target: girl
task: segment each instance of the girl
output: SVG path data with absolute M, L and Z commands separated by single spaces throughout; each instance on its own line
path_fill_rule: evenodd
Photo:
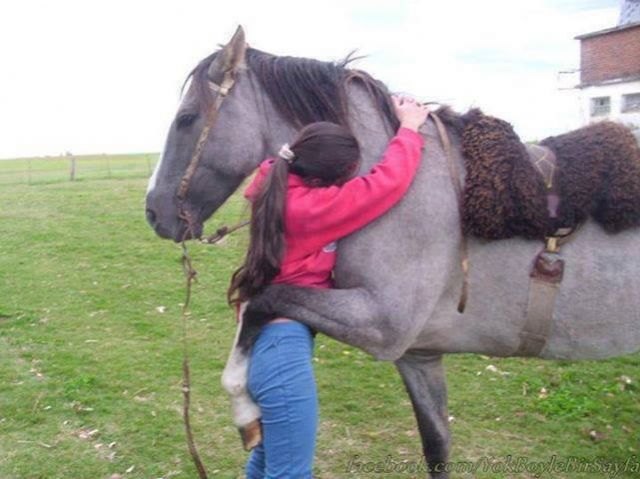
M 332 271 L 336 260 L 336 241 L 366 225 L 387 211 L 401 199 L 410 185 L 420 163 L 424 139 L 416 132 L 428 116 L 427 108 L 410 99 L 392 97 L 395 112 L 400 122 L 400 128 L 387 147 L 382 160 L 365 176 L 352 178 L 361 162 L 357 139 L 343 126 L 326 122 L 313 123 L 303 128 L 291 146 L 284 145 L 277 158 L 264 161 L 244 194 L 252 203 L 250 245 L 244 264 L 233 275 L 229 292 L 229 301 L 237 305 L 248 300 L 271 283 L 282 283 L 315 288 L 330 288 Z M 313 333 L 307 326 L 290 318 L 276 318 L 263 327 L 252 349 L 247 386 L 250 394 L 261 409 L 263 442 L 253 449 L 246 467 L 246 479 L 311 479 L 317 426 L 317 395 L 312 365 Z

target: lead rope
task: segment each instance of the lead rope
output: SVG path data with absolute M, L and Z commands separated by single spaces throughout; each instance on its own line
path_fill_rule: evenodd
M 189 353 L 188 346 L 188 332 L 187 319 L 189 315 L 189 307 L 193 282 L 197 281 L 197 272 L 193 266 L 186 243 L 187 236 L 193 237 L 193 224 L 191 216 L 183 210 L 180 214 L 180 218 L 184 220 L 187 226 L 181 242 L 182 250 L 182 266 L 186 281 L 185 298 L 182 309 L 182 323 L 183 361 L 182 365 L 183 377 L 182 385 L 183 401 L 183 417 L 188 448 L 200 479 L 208 479 L 207 473 L 196 446 L 191 426 L 190 417 L 191 390 Z M 248 225 L 250 221 L 244 221 L 232 227 L 223 226 L 217 230 L 215 234 L 202 241 L 207 244 L 213 244 L 217 243 L 230 234 Z
M 460 313 L 464 313 L 466 306 L 468 295 L 469 258 L 468 251 L 468 244 L 462 223 L 462 217 L 463 189 L 460 177 L 460 173 L 453 157 L 451 142 L 445 126 L 436 113 L 429 113 L 435 122 L 448 161 L 448 165 L 453 186 L 455 192 L 460 219 L 459 223 L 461 236 L 460 250 L 461 260 L 461 265 L 463 276 L 463 283 L 457 310 Z
M 180 182 L 177 194 L 179 205 L 178 217 L 184 221 L 187 226 L 181 242 L 182 246 L 182 263 L 186 281 L 185 301 L 182 310 L 183 342 L 183 362 L 182 366 L 183 376 L 182 386 L 183 398 L 183 417 L 188 448 L 200 479 L 208 479 L 207 473 L 196 447 L 190 421 L 190 409 L 191 391 L 188 343 L 188 327 L 187 323 L 188 311 L 191 295 L 191 287 L 197 276 L 197 271 L 193 268 L 186 244 L 186 239 L 190 237 L 195 238 L 194 224 L 190 214 L 184 205 L 191 179 L 198 165 L 206 142 L 217 117 L 218 111 L 224 99 L 234 83 L 233 71 L 226 71 L 221 86 L 215 85 L 217 93 L 215 100 L 207 115 L 204 126 L 197 141 L 195 149 L 185 173 Z M 218 232 L 217 239 L 213 243 L 217 242 L 228 233 L 229 228 L 221 228 Z
M 186 224 L 186 229 L 183 235 L 181 243 L 182 249 L 182 265 L 186 283 L 185 298 L 182 309 L 182 323 L 183 361 L 182 365 L 183 379 L 182 383 L 183 403 L 183 418 L 188 449 L 198 473 L 199 479 L 208 479 L 208 476 L 197 449 L 193 435 L 190 420 L 190 412 L 191 390 L 188 342 L 188 325 L 189 307 L 191 296 L 191 290 L 193 282 L 196 281 L 197 272 L 193 267 L 186 243 L 186 239 L 190 236 L 193 237 L 193 222 L 190 214 L 184 210 L 181 205 L 179 216 Z
M 186 239 L 190 237 L 195 238 L 195 233 L 191 216 L 183 204 L 186 196 L 191 178 L 199 162 L 203 148 L 217 115 L 217 110 L 232 83 L 225 81 L 228 86 L 225 90 L 220 91 L 213 108 L 201 133 L 190 163 L 181 181 L 177 196 L 179 201 L 179 218 L 183 220 L 187 226 L 181 242 L 182 248 L 182 264 L 186 282 L 185 299 L 182 310 L 183 342 L 183 362 L 182 366 L 183 376 L 182 386 L 183 398 L 183 417 L 188 448 L 200 479 L 208 479 L 208 475 L 198 452 L 193 435 L 190 419 L 191 386 L 190 377 L 190 366 L 188 344 L 188 332 L 187 319 L 189 315 L 188 309 L 191 297 L 191 287 L 197 276 L 197 272 L 194 268 L 186 244 Z M 231 227 L 225 226 L 218 229 L 215 234 L 201 241 L 207 244 L 216 244 L 228 235 L 248 225 L 250 221 L 245 221 Z
M 197 272 L 193 267 L 184 239 L 182 240 L 182 265 L 186 280 L 186 289 L 185 300 L 183 304 L 182 311 L 183 341 L 183 362 L 182 366 L 183 376 L 182 390 L 183 396 L 183 418 L 185 426 L 186 438 L 189 451 L 195 465 L 200 479 L 209 479 L 195 444 L 190 421 L 190 404 L 191 394 L 189 356 L 188 346 L 187 321 L 189 314 L 188 310 L 191 297 L 191 291 L 192 283 L 196 280 Z

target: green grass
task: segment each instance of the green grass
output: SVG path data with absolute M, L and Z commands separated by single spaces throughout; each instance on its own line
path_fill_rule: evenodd
M 127 478 L 196 478 L 185 444 L 181 415 L 181 337 L 180 306 L 185 298 L 178 246 L 158 239 L 145 223 L 143 211 L 145 179 L 130 179 L 9 185 L 0 187 L 0 418 L 0 479 L 108 478 L 117 473 Z M 525 456 L 531 461 L 550 461 L 552 457 L 621 462 L 640 455 L 640 354 L 609 361 L 566 363 L 460 355 L 447 358 L 453 441 L 452 461 L 475 461 L 478 472 L 453 476 L 482 478 L 535 477 L 533 472 L 519 474 L 499 472 L 500 462 Z M 321 402 L 321 423 L 316 460 L 316 476 L 323 479 L 369 477 L 425 477 L 409 473 L 371 474 L 356 471 L 358 461 L 421 461 L 421 451 L 410 404 L 392 364 L 375 361 L 359 351 L 319 335 L 315 362 Z M 211 477 L 240 478 L 246 457 L 231 421 L 228 400 L 218 383 L 234 332 L 234 319 L 224 300 L 228 278 L 240 260 L 247 240 L 242 232 L 217 246 L 192 245 L 191 249 L 200 280 L 195 286 L 189 328 L 193 391 L 193 424 L 196 440 Z M 232 198 L 209 227 L 238 220 L 244 207 L 240 198 Z M 554 474 L 541 477 L 608 477 L 603 474 Z M 630 471 L 609 477 L 638 477 Z

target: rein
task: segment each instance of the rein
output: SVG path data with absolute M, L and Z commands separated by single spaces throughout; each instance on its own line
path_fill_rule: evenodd
M 233 233 L 238 230 L 247 226 L 250 224 L 250 220 L 246 220 L 235 225 L 231 227 L 225 225 L 220 228 L 216 230 L 216 233 L 208 237 L 201 240 L 202 243 L 207 244 L 215 244 L 222 240 L 226 236 Z
M 220 85 L 210 82 L 210 88 L 217 93 L 213 104 L 207 113 L 204 126 L 198 139 L 194 152 L 177 191 L 178 207 L 178 217 L 186 223 L 186 229 L 181 240 L 182 250 L 182 264 L 186 282 L 186 288 L 185 299 L 182 310 L 183 340 L 183 380 L 182 384 L 183 400 L 183 417 L 188 448 L 200 479 L 209 479 L 195 444 L 190 421 L 190 404 L 191 394 L 187 325 L 188 310 L 190 301 L 192 284 L 196 280 L 197 272 L 193 267 L 186 243 L 187 237 L 195 237 L 194 221 L 191 214 L 185 206 L 185 202 L 191 181 L 200 161 L 202 153 L 211 129 L 214 125 L 222 103 L 235 83 L 234 75 L 236 71 L 232 69 L 225 71 L 223 80 Z M 246 225 L 248 221 L 230 228 L 225 226 L 217 230 L 216 234 L 206 239 L 206 243 L 213 244 L 219 241 L 228 234 Z
M 190 394 L 191 390 L 190 381 L 190 369 L 189 362 L 187 324 L 188 311 L 191 295 L 191 291 L 192 283 L 196 280 L 197 272 L 193 267 L 184 240 L 182 242 L 182 265 L 186 280 L 186 287 L 185 300 L 182 307 L 183 345 L 183 361 L 182 365 L 183 377 L 182 387 L 183 399 L 183 417 L 188 448 L 198 472 L 200 479 L 209 479 L 196 447 L 191 427 L 190 418 Z

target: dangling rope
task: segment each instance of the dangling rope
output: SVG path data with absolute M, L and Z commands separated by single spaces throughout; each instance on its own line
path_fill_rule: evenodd
M 182 209 L 179 217 L 186 222 L 187 227 L 181 242 L 182 250 L 182 266 L 186 281 L 185 298 L 182 309 L 182 323 L 183 361 L 182 365 L 183 379 L 182 383 L 183 403 L 183 417 L 188 448 L 200 479 L 208 479 L 208 475 L 198 452 L 193 435 L 190 419 L 191 388 L 190 375 L 190 366 L 188 344 L 188 326 L 187 322 L 193 282 L 197 281 L 197 272 L 193 266 L 186 244 L 186 239 L 193 236 L 193 223 L 190 215 Z M 248 225 L 250 221 L 244 221 L 232 227 L 224 226 L 218 229 L 215 234 L 201 240 L 207 244 L 214 244 L 220 241 L 226 236 Z
M 180 181 L 176 196 L 179 202 L 178 211 L 178 217 L 185 222 L 186 228 L 182 240 L 182 263 L 186 281 L 186 296 L 182 311 L 183 337 L 183 416 L 188 447 L 200 479 L 209 479 L 196 447 L 190 423 L 190 404 L 191 394 L 187 325 L 188 308 L 191 296 L 191 287 L 196 278 L 197 272 L 193 267 L 186 245 L 187 238 L 195 238 L 194 222 L 184 204 L 186 200 L 191 180 L 198 166 L 211 129 L 215 123 L 221 104 L 235 83 L 234 77 L 236 72 L 236 67 L 225 72 L 221 85 L 210 83 L 211 88 L 217 93 L 214 103 L 207 113 L 205 124 L 200 134 L 193 154 L 184 175 Z M 226 235 L 242 227 L 242 224 L 232 228 L 222 227 L 207 242 L 211 244 L 218 242 Z
M 208 476 L 197 449 L 193 435 L 190 420 L 191 387 L 190 376 L 190 367 L 188 345 L 188 327 L 187 323 L 189 304 L 190 304 L 192 284 L 196 280 L 197 272 L 193 267 L 192 262 L 186 244 L 186 238 L 193 233 L 193 224 L 190 216 L 182 210 L 180 214 L 181 218 L 186 222 L 187 228 L 181 241 L 182 249 L 182 266 L 186 281 L 186 285 L 185 298 L 182 309 L 182 323 L 183 361 L 182 365 L 183 379 L 182 383 L 183 403 L 183 417 L 188 448 L 198 473 L 199 479 L 208 479 Z

